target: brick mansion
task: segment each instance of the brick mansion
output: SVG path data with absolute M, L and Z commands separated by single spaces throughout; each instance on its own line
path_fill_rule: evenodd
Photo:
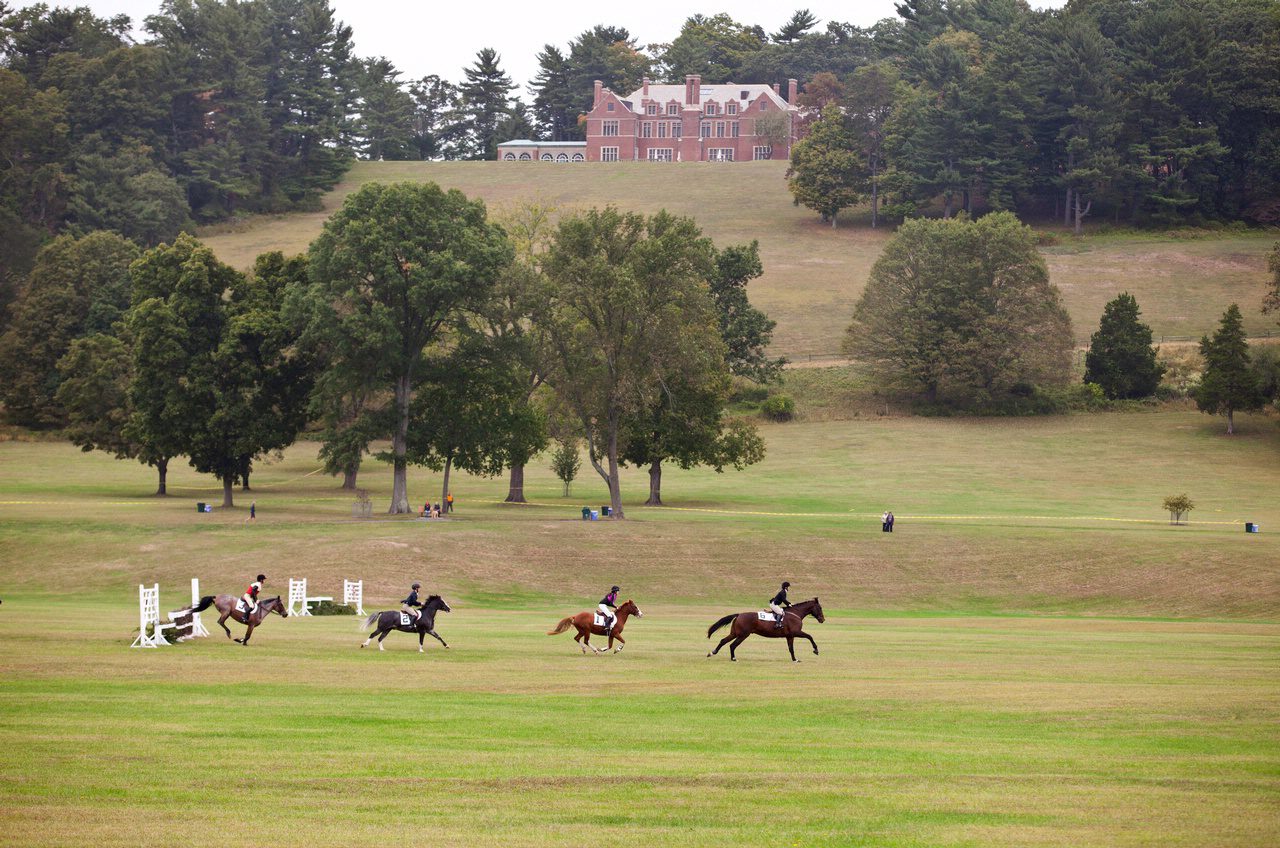
M 699 75 L 689 75 L 683 85 L 651 84 L 648 79 L 627 97 L 620 97 L 596 80 L 592 108 L 585 117 L 586 141 L 550 142 L 515 140 L 498 145 L 498 161 L 544 161 L 559 162 L 648 160 L 665 162 L 787 160 L 795 135 L 797 80 L 788 80 L 787 99 L 783 99 L 778 85 L 736 84 L 703 85 Z

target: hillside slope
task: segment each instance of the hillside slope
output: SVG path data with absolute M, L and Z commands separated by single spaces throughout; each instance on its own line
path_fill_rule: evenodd
M 785 162 L 718 163 L 585 163 L 571 166 L 483 162 L 362 162 L 326 198 L 323 212 L 253 219 L 231 230 L 212 230 L 202 236 L 224 261 L 245 269 L 259 253 L 271 250 L 302 252 L 347 195 L 368 181 L 433 181 L 486 200 L 495 208 L 528 199 L 568 209 L 614 204 L 626 209 L 652 213 L 662 208 L 693 217 L 719 245 L 759 240 L 766 274 L 751 286 L 751 300 L 778 322 L 773 350 L 794 359 L 836 352 L 869 271 L 891 231 L 850 224 L 833 230 L 807 209 L 794 206 L 785 185 Z M 1275 234 L 1186 239 L 1157 236 L 1099 236 L 1045 249 L 1053 280 L 1062 290 L 1079 339 L 1086 339 L 1096 327 L 1104 303 L 1123 290 L 1135 294 L 1156 335 L 1197 336 L 1211 329 L 1230 302 L 1240 303 L 1251 334 L 1274 329 L 1274 322 L 1258 313 L 1266 280 L 1265 259 Z

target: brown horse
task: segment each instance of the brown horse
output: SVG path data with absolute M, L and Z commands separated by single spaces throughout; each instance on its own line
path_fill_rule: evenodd
M 585 655 L 588 647 L 598 655 L 602 651 L 589 644 L 590 635 L 606 635 L 605 629 L 594 624 L 594 611 L 584 611 L 575 615 L 562 619 L 554 630 L 548 631 L 546 635 L 557 635 L 566 631 L 571 626 L 576 627 L 578 632 L 574 638 L 575 642 L 579 642 Z M 620 643 L 615 652 L 620 652 L 626 643 L 621 634 L 629 616 L 644 617 L 632 600 L 627 600 L 617 609 L 616 620 L 611 632 L 609 632 L 609 641 L 604 653 L 612 648 L 615 639 Z
M 222 594 L 217 596 L 204 596 L 197 605 L 191 608 L 192 613 L 204 611 L 212 604 L 221 615 L 217 622 L 223 628 L 228 638 L 232 638 L 231 633 L 225 622 L 228 617 L 237 622 L 246 625 L 247 629 L 243 638 L 237 638 L 233 641 L 247 646 L 253 630 L 262 623 L 266 616 L 274 612 L 285 618 L 289 617 L 288 612 L 279 596 L 260 601 L 255 612 L 247 616 L 237 609 L 239 598 L 228 594 Z
M 749 636 L 754 634 L 770 638 L 786 638 L 791 657 L 794 662 L 799 662 L 794 653 L 794 638 L 806 638 L 811 643 L 815 656 L 819 653 L 816 644 L 811 636 L 803 631 L 803 618 L 812 614 L 820 624 L 826 620 L 817 597 L 794 604 L 785 611 L 783 625 L 780 629 L 773 620 L 761 621 L 755 611 L 731 614 L 722 618 L 709 627 L 706 638 L 732 621 L 732 627 L 729 634 L 706 656 L 711 657 L 719 651 L 726 643 L 730 643 L 731 660 L 736 662 L 735 649 Z

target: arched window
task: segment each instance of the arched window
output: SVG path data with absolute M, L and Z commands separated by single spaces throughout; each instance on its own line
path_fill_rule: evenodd
M 544 153 L 540 156 L 542 161 L 553 161 L 553 156 L 549 153 Z
M 559 162 L 565 162 L 569 161 L 568 155 L 564 153 L 557 154 L 556 161 Z
M 584 161 L 584 157 L 582 153 L 574 153 L 571 161 L 577 162 Z
M 528 161 L 532 158 L 530 154 L 526 152 L 524 152 L 519 155 L 519 159 L 523 161 Z
M 503 156 L 504 160 L 515 160 L 516 158 L 515 153 L 508 152 Z

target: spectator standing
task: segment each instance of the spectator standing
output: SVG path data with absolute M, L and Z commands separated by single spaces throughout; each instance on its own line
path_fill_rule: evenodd
M 895 518 L 892 512 L 888 511 L 886 519 L 886 528 L 887 532 L 892 533 L 894 529 Z
M 449 514 L 453 513 L 454 497 L 451 491 L 446 496 L 444 513 Z

